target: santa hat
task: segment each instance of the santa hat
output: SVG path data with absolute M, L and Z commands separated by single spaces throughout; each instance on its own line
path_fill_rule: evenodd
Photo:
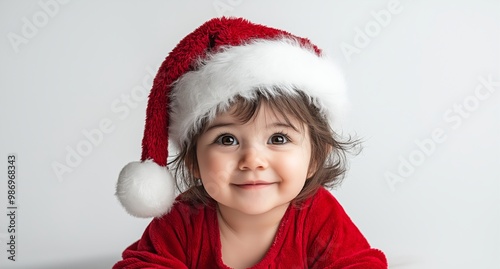
M 298 37 L 284 31 L 252 23 L 240 18 L 216 18 L 205 23 L 180 41 L 162 64 L 154 80 L 148 103 L 143 141 L 141 162 L 132 162 L 125 166 L 120 173 L 117 185 L 116 195 L 129 214 L 139 217 L 158 217 L 169 212 L 175 200 L 176 192 L 175 180 L 166 169 L 167 163 L 169 140 L 180 148 L 200 127 L 202 122 L 213 119 L 217 112 L 227 109 L 235 97 L 256 98 L 258 92 L 271 96 L 279 94 L 297 94 L 298 90 L 306 94 L 314 105 L 318 107 L 331 122 L 337 121 L 347 103 L 342 75 L 333 63 L 321 54 L 321 50 L 307 39 Z

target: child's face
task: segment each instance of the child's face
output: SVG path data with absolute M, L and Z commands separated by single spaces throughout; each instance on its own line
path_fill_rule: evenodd
M 281 117 L 272 112 L 264 103 L 251 121 L 244 123 L 230 113 L 234 110 L 219 114 L 197 141 L 197 157 L 199 170 L 194 175 L 200 177 L 205 188 L 209 195 L 220 204 L 250 215 L 265 213 L 276 207 L 287 204 L 299 194 L 302 189 L 309 174 L 309 165 L 311 157 L 311 146 L 308 128 L 294 118 L 290 116 L 291 126 Z

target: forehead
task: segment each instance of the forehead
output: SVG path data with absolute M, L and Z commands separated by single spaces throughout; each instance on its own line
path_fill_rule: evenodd
M 205 131 L 215 126 L 234 124 L 241 125 L 259 125 L 261 127 L 285 127 L 294 129 L 296 131 L 302 131 L 306 129 L 306 125 L 291 113 L 277 108 L 276 106 L 272 106 L 266 102 L 260 102 L 262 103 L 246 104 L 236 103 L 232 105 L 225 111 L 219 112 L 213 120 L 206 125 Z
M 285 118 L 288 118 L 296 120 L 291 114 L 271 106 L 265 102 L 264 102 L 250 106 L 246 106 L 239 103 L 232 104 L 226 111 L 222 111 L 217 114 L 215 120 L 223 118 L 228 119 L 230 118 L 238 120 L 242 123 L 244 123 L 256 120 L 257 118 L 261 118 L 281 120 L 285 120 Z
M 298 131 L 304 131 L 315 120 L 312 116 L 314 109 L 308 99 L 300 95 L 294 95 L 290 96 L 284 95 L 277 95 L 271 96 L 258 93 L 249 98 L 238 96 L 229 102 L 218 107 L 213 115 L 205 117 L 200 126 L 194 134 L 195 137 L 205 132 L 216 120 L 220 121 L 224 118 L 229 119 L 231 116 L 233 121 L 237 121 L 241 124 L 254 120 L 259 113 L 263 113 L 267 115 L 288 124 Z

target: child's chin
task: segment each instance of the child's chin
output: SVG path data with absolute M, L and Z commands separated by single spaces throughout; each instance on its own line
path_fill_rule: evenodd
M 289 203 L 284 204 L 280 205 L 274 205 L 269 204 L 263 205 L 259 205 L 254 203 L 254 204 L 245 207 L 239 208 L 233 208 L 244 214 L 249 215 L 255 216 L 267 214 L 280 214 L 284 213 L 284 212 L 288 206 Z

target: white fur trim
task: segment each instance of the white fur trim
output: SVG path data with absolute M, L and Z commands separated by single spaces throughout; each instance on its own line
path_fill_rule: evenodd
M 143 218 L 154 217 L 159 217 L 169 212 L 175 200 L 175 191 L 176 187 L 174 179 L 165 167 L 160 166 L 154 162 L 150 161 L 144 162 L 132 162 L 126 165 L 120 173 L 116 189 L 116 196 L 128 213 L 134 216 Z
M 277 93 L 277 87 L 281 92 L 293 94 L 299 89 L 310 96 L 313 103 L 322 110 L 332 123 L 337 122 L 341 118 L 347 104 L 347 99 L 343 76 L 338 68 L 327 58 L 317 56 L 312 48 L 303 48 L 295 39 L 286 38 L 278 40 L 255 40 L 247 44 L 225 48 L 221 51 L 201 60 L 198 70 L 188 72 L 175 82 L 170 103 L 170 117 L 169 136 L 178 146 L 187 139 L 194 130 L 198 130 L 204 117 L 211 121 L 215 116 L 218 109 L 223 110 L 227 109 L 234 97 L 240 95 L 245 98 L 255 98 L 256 89 L 271 96 Z

